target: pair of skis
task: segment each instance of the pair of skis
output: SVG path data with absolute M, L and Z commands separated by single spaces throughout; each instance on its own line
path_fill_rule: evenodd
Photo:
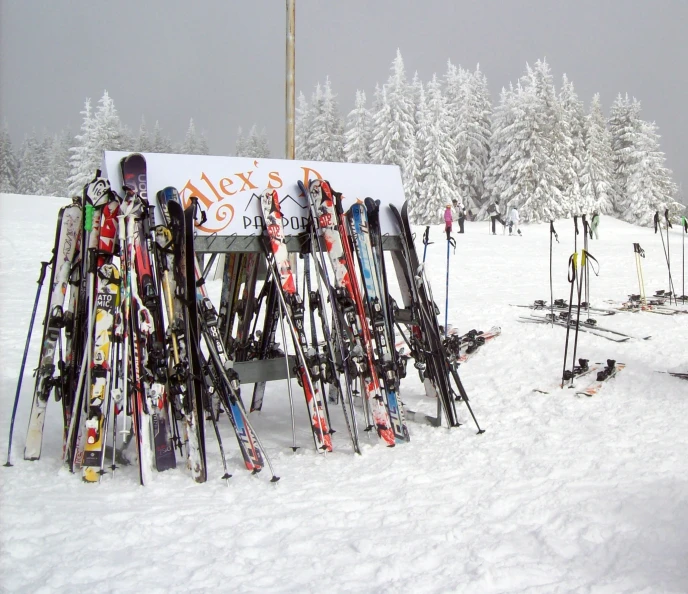
M 558 312 L 563 311 L 568 311 L 569 306 L 566 300 L 562 299 L 555 299 L 551 305 L 548 305 L 546 300 L 535 300 L 532 305 L 513 304 L 509 304 L 515 307 L 526 308 L 538 311 L 549 310 L 553 310 Z M 581 302 L 581 310 L 592 312 L 601 315 L 608 316 L 616 314 L 617 310 L 595 307 L 591 306 L 586 302 Z
M 465 363 L 476 354 L 483 345 L 501 335 L 501 328 L 498 326 L 494 326 L 487 331 L 471 330 L 464 335 L 452 334 L 450 330 L 444 340 L 445 348 L 449 355 L 458 363 Z
M 584 388 L 576 389 L 575 395 L 579 397 L 591 397 L 597 395 L 602 389 L 605 384 L 615 377 L 618 373 L 624 369 L 626 365 L 623 363 L 618 363 L 615 361 L 610 359 L 606 361 L 606 365 L 597 371 L 596 374 L 595 379 Z
M 644 311 L 661 315 L 673 315 L 681 313 L 688 313 L 688 309 L 678 305 L 675 306 L 667 305 L 665 299 L 661 298 L 655 298 L 643 299 L 638 295 L 629 295 L 629 300 L 616 307 L 620 311 L 626 311 L 635 312 Z
M 559 387 L 560 389 L 565 387 L 575 390 L 574 394 L 579 397 L 584 396 L 591 397 L 599 393 L 604 385 L 627 366 L 610 359 L 604 364 L 600 363 L 590 364 L 588 360 L 584 359 L 579 359 L 578 365 L 575 365 L 572 370 L 567 370 Z M 535 389 L 532 391 L 544 394 L 559 393 L 553 389 Z M 585 387 L 580 387 L 580 381 L 584 378 L 594 378 L 583 386 Z
M 590 320 L 580 321 L 577 326 L 579 331 L 588 333 L 615 342 L 627 342 L 633 339 L 649 340 L 652 336 L 638 337 L 597 325 L 596 320 L 588 319 Z M 532 314 L 528 316 L 519 316 L 518 321 L 524 323 L 554 325 L 565 328 L 570 327 L 576 328 L 576 323 L 575 319 L 569 319 L 568 312 L 562 312 L 558 315 L 547 314 L 542 316 Z

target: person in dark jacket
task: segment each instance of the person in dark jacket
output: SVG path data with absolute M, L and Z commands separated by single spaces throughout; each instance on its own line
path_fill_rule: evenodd
M 466 213 L 463 205 L 460 201 L 455 200 L 453 204 L 457 214 L 458 219 L 459 229 L 458 233 L 464 233 L 464 223 L 466 219 Z
M 496 222 L 500 222 L 506 229 L 506 224 L 498 210 L 499 204 L 499 199 L 496 199 L 495 202 L 489 205 L 487 211 L 491 218 L 491 224 L 492 234 L 496 234 L 495 230 Z

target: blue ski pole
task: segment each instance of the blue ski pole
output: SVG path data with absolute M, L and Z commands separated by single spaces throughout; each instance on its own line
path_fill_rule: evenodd
M 41 262 L 41 270 L 38 282 L 38 287 L 32 313 L 26 342 L 21 365 L 19 375 L 17 388 L 12 413 L 9 434 L 7 460 L 4 466 L 11 467 L 10 459 L 14 424 L 20 395 L 23 376 L 34 322 L 41 291 L 47 268 L 50 262 Z
M 450 248 L 450 246 L 453 247 L 455 252 L 456 248 L 456 242 L 454 238 L 450 236 L 448 230 L 447 235 L 447 264 L 446 268 L 445 305 L 445 318 L 444 333 L 446 338 L 448 334 L 448 299 L 449 277 Z

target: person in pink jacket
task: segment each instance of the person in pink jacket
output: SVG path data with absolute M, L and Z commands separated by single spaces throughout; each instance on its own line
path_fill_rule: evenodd
M 452 228 L 453 219 L 452 212 L 452 203 L 447 203 L 444 214 L 445 227 L 445 231 L 448 239 L 450 239 Z

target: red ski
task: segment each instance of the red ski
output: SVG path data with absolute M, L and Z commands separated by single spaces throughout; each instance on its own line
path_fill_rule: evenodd
M 331 437 L 320 393 L 315 380 L 310 371 L 320 369 L 315 365 L 310 365 L 306 351 L 308 343 L 304 327 L 304 310 L 303 301 L 296 288 L 296 284 L 290 262 L 284 234 L 284 225 L 277 193 L 273 190 L 266 190 L 260 197 L 261 210 L 264 220 L 269 248 L 268 264 L 273 266 L 274 273 L 278 276 L 281 288 L 280 299 L 282 303 L 284 316 L 291 330 L 298 361 L 298 371 L 299 381 L 304 391 L 314 438 L 317 449 L 332 451 Z
M 318 223 L 325 248 L 332 264 L 335 276 L 335 285 L 341 309 L 355 346 L 353 350 L 361 353 L 361 375 L 370 412 L 378 435 L 391 447 L 395 445 L 395 438 L 376 367 L 371 333 L 367 321 L 362 294 L 354 272 L 355 266 L 343 208 L 336 208 L 333 193 L 327 181 L 314 180 L 310 182 L 309 192 L 318 216 Z

